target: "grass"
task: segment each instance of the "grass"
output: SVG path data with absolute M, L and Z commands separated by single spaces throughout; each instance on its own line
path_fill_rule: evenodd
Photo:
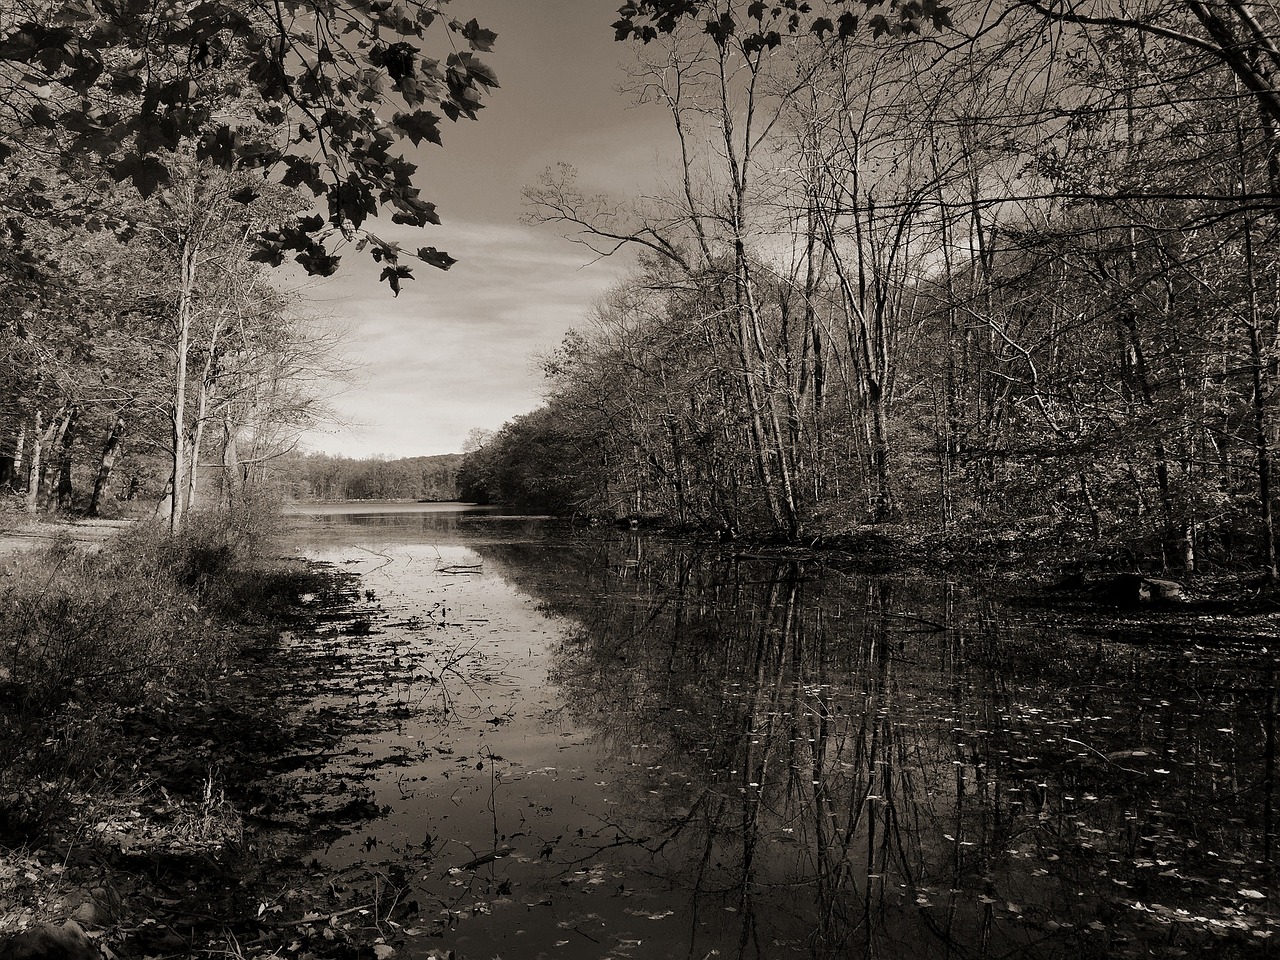
M 281 710 L 252 682 L 254 670 L 245 664 L 277 660 L 279 629 L 292 615 L 301 594 L 319 590 L 322 575 L 300 564 L 271 559 L 276 517 L 270 509 L 192 516 L 180 536 L 171 536 L 163 525 L 138 522 L 95 550 L 67 540 L 0 558 L 0 956 L 8 934 L 73 917 L 88 923 L 92 936 L 156 956 L 184 948 L 156 911 L 185 910 L 215 917 L 239 914 L 237 871 L 254 858 L 240 790 L 251 777 L 255 745 L 276 743 Z M 184 895 L 172 897 L 168 883 L 179 883 Z M 138 904 L 151 904 L 141 916 L 130 916 Z
M 269 513 L 193 517 L 179 538 L 157 525 L 136 523 L 97 549 L 66 541 L 0 559 L 0 958 L 10 934 L 72 919 L 83 924 L 93 942 L 122 956 L 263 958 L 290 953 L 296 940 L 315 958 L 390 954 L 382 929 L 340 909 L 333 923 L 333 887 L 293 852 L 310 846 L 335 804 L 351 804 L 345 783 L 331 795 L 299 804 L 289 788 L 271 780 L 279 761 L 326 751 L 342 732 L 330 717 L 297 710 L 298 698 L 330 678 L 332 664 L 320 641 L 298 643 L 298 637 L 373 632 L 368 613 L 358 602 L 350 572 L 272 558 Z
M 263 573 L 269 516 L 242 510 L 239 514 L 194 516 L 180 536 L 171 536 L 163 526 L 138 523 L 95 551 L 81 550 L 67 540 L 0 560 L 0 844 L 39 843 L 53 827 L 67 820 L 78 795 L 129 780 L 136 752 L 129 741 L 140 717 L 166 713 L 177 702 L 199 696 L 226 678 L 229 665 L 240 649 L 246 624 L 264 624 L 280 616 L 297 596 L 299 571 L 278 567 Z

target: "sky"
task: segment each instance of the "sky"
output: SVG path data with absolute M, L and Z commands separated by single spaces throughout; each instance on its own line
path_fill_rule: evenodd
M 533 356 L 554 349 L 569 328 L 580 324 L 600 294 L 626 270 L 626 257 L 594 261 L 589 250 L 561 238 L 552 227 L 521 223 L 523 189 L 557 161 L 577 167 L 582 185 L 630 197 L 653 181 L 666 128 L 654 107 L 637 107 L 618 88 L 626 82 L 627 46 L 614 42 L 611 27 L 621 0 L 453 0 L 450 14 L 464 21 L 474 17 L 499 36 L 493 52 L 482 56 L 497 73 L 501 88 L 492 92 L 477 121 L 442 125 L 444 148 L 425 145 L 417 152 L 424 197 L 436 203 L 443 225 L 422 230 L 378 224 L 375 232 L 412 250 L 427 244 L 447 251 L 459 261 L 446 273 L 419 263 L 398 297 L 376 279 L 380 269 L 363 254 L 348 250 L 335 277 L 296 283 L 312 313 L 345 332 L 342 357 L 352 369 L 348 383 L 329 401 L 335 421 L 302 437 L 309 450 L 356 457 L 400 457 L 459 452 L 472 429 L 493 429 L 540 404 L 543 384 Z

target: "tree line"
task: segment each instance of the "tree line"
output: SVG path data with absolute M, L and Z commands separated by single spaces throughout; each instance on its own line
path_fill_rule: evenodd
M 402 458 L 353 458 L 316 453 L 301 454 L 293 453 L 278 460 L 273 467 L 273 481 L 286 497 L 301 501 L 391 500 L 434 501 L 451 501 L 459 499 L 458 470 L 464 455 L 455 454 Z
M 1245 560 L 1275 576 L 1274 449 L 1280 290 L 1277 231 L 1280 28 L 1274 11 L 1239 2 L 1118 5 L 1107 0 L 942 5 L 642 0 L 624 5 L 616 33 L 635 47 L 634 94 L 668 111 L 678 153 L 664 193 L 639 199 L 595 195 L 563 164 L 527 191 L 529 217 L 604 255 L 631 248 L 637 265 L 544 362 L 549 398 L 543 407 L 508 424 L 463 465 L 464 493 L 591 516 L 659 516 L 679 524 L 800 541 L 876 522 L 956 536 L 1000 533 L 1117 549 L 1132 560 L 1180 569 Z

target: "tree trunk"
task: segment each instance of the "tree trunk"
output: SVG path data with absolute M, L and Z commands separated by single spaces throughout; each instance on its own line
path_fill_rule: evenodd
M 1262 380 L 1263 360 L 1258 326 L 1251 322 L 1249 328 L 1250 349 L 1252 373 L 1252 401 L 1254 424 L 1254 447 L 1258 476 L 1258 498 L 1260 531 L 1262 539 L 1262 559 L 1268 580 L 1275 582 L 1278 578 L 1275 527 L 1271 494 L 1271 470 L 1265 411 L 1265 393 Z
M 125 424 L 123 417 L 118 417 L 109 433 L 103 449 L 91 499 L 88 509 L 88 517 L 99 517 L 102 497 L 105 491 L 121 448 Z
M 74 442 L 74 429 L 79 413 L 79 406 L 73 405 L 66 413 L 57 435 L 58 455 L 58 467 L 56 485 L 49 500 L 57 511 L 63 511 L 71 508 L 74 497 L 74 491 L 72 477 L 72 449 Z
M 240 474 L 236 432 L 229 417 L 223 417 L 223 439 L 221 460 L 220 483 L 223 502 L 227 508 L 232 508 L 237 497 Z
M 19 426 L 18 436 L 15 443 L 14 456 L 12 470 L 12 484 L 17 484 L 21 482 L 22 471 L 24 459 L 24 450 L 26 442 L 26 424 L 23 420 Z
M 173 511 L 174 511 L 173 494 L 173 479 L 171 476 L 162 491 L 161 497 L 157 505 L 155 515 L 157 518 L 164 517 L 168 517 L 172 531 Z
M 72 461 L 70 455 L 60 458 L 57 484 L 53 501 L 54 508 L 59 512 L 67 511 L 72 505 L 74 500 L 74 489 L 72 475 Z
M 174 377 L 171 418 L 172 471 L 171 490 L 168 506 L 170 532 L 181 530 L 184 514 L 184 495 L 186 491 L 186 444 L 185 417 L 188 350 L 191 328 L 196 268 L 196 244 L 185 237 L 180 248 L 181 279 L 175 329 L 176 335 Z
M 1254 432 L 1254 450 L 1256 461 L 1260 536 L 1262 540 L 1261 557 L 1268 580 L 1273 583 L 1280 579 L 1277 566 L 1276 536 L 1271 492 L 1271 473 L 1269 443 L 1266 419 L 1266 391 L 1264 357 L 1260 332 L 1261 321 L 1258 303 L 1252 216 L 1245 216 L 1243 243 L 1245 275 L 1248 286 L 1248 314 L 1246 319 L 1251 371 L 1251 401 Z M 1241 173 L 1241 184 L 1246 183 L 1247 172 L 1242 130 L 1237 122 L 1237 144 Z
M 217 373 L 218 343 L 223 327 L 221 313 L 213 326 L 206 348 L 206 357 L 201 372 L 194 417 L 190 433 L 189 472 L 186 488 L 186 511 L 191 511 L 196 501 L 200 457 L 203 445 L 205 427 L 209 414 L 210 400 L 213 394 Z
M 775 529 L 784 530 L 790 540 L 797 540 L 801 531 L 800 514 L 792 466 L 794 457 L 787 440 L 778 411 L 777 384 L 772 369 L 774 360 L 767 351 L 764 342 L 764 326 L 760 316 L 748 263 L 744 255 L 742 262 L 745 300 L 752 339 L 758 361 L 757 368 L 762 379 L 766 435 L 770 449 L 764 455 L 776 464 L 776 480 L 782 489 L 773 491 L 772 496 L 779 508 L 775 521 Z
M 41 415 L 37 410 L 34 416 L 34 427 L 32 437 L 32 443 L 31 460 L 25 500 L 25 509 L 27 513 L 33 514 L 37 511 L 42 448 Z
M 190 512 L 195 506 L 197 502 L 197 495 L 196 490 L 199 478 L 199 463 L 200 451 L 203 444 L 203 421 L 196 420 L 188 437 L 188 466 L 186 486 L 184 496 L 184 513 Z
M 45 475 L 49 472 L 50 460 L 49 451 L 59 448 L 65 460 L 65 451 L 60 449 L 79 410 L 74 406 L 69 409 L 64 406 L 49 422 L 47 427 L 41 432 L 41 418 L 38 410 L 36 415 L 31 467 L 27 490 L 26 511 L 33 514 L 40 508 L 42 491 L 45 487 Z M 56 502 L 58 481 L 56 479 L 48 498 L 50 505 Z M 61 472 L 61 460 L 59 460 L 59 477 Z
M 1094 541 L 1100 541 L 1102 533 L 1102 527 L 1100 515 L 1092 493 L 1086 472 L 1080 472 L 1079 480 L 1082 497 L 1086 505 L 1090 520 L 1090 528 Z
M 871 412 L 872 422 L 872 459 L 876 488 L 876 498 L 874 518 L 877 522 L 891 522 L 898 519 L 899 513 L 896 498 L 894 494 L 889 462 L 890 452 L 885 405 L 886 401 L 883 395 L 883 388 L 879 382 L 873 383 Z
M 1183 563 L 1190 557 L 1194 562 L 1194 555 L 1188 553 L 1183 544 L 1184 523 L 1180 517 L 1174 500 L 1169 468 L 1170 458 L 1162 436 L 1164 424 L 1154 422 L 1155 438 L 1152 445 L 1155 472 L 1162 510 L 1160 539 L 1163 560 L 1173 551 Z M 1129 359 L 1125 365 L 1130 369 L 1130 377 L 1137 386 L 1137 396 L 1146 411 L 1154 415 L 1157 408 L 1155 393 L 1138 330 L 1136 312 L 1130 305 L 1121 310 L 1119 318 L 1125 350 Z

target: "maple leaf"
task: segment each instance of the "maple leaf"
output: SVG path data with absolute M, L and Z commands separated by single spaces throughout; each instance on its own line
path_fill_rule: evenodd
M 204 132 L 197 147 L 197 159 L 208 160 L 218 166 L 225 168 L 230 167 L 234 161 L 239 135 L 224 123 L 213 130 Z
M 320 165 L 316 162 L 302 157 L 288 156 L 282 160 L 287 169 L 281 180 L 282 184 L 287 187 L 294 188 L 305 185 L 314 194 L 318 195 L 325 190 L 325 184 L 321 172 Z
M 367 183 L 353 172 L 341 183 L 332 184 L 329 189 L 329 202 L 330 220 L 335 223 L 348 222 L 354 227 L 359 227 L 368 216 L 377 212 L 377 205 Z
M 466 38 L 473 49 L 483 52 L 491 52 L 497 36 L 495 32 L 482 28 L 474 18 L 461 28 L 460 32 Z
M 438 128 L 440 117 L 430 111 L 422 110 L 416 110 L 410 113 L 396 113 L 393 118 L 392 124 L 397 131 L 408 137 L 415 146 L 419 145 L 423 139 L 438 145 L 442 143 L 441 137 Z
M 730 14 L 726 11 L 716 20 L 711 20 L 706 23 L 704 28 L 706 33 L 710 35 L 718 47 L 724 47 L 728 40 L 735 32 L 735 24 Z
M 170 177 L 168 168 L 159 160 L 152 156 L 141 156 L 136 153 L 129 153 L 116 163 L 112 170 L 112 176 L 118 181 L 129 180 L 143 197 L 149 197 L 160 186 L 169 182 Z
M 438 250 L 434 247 L 422 247 L 417 251 L 416 255 L 419 259 L 428 264 L 442 270 L 447 270 L 456 262 L 455 258 L 442 251 Z
M 274 237 L 279 236 L 273 232 L 265 231 L 257 237 L 257 247 L 249 256 L 250 261 L 263 263 L 273 267 L 280 267 L 284 261 L 284 250 L 282 246 Z
M 131 184 L 144 199 L 170 181 L 169 153 L 193 143 L 197 160 L 227 170 L 260 167 L 273 182 L 327 196 L 328 227 L 356 227 L 384 209 L 397 221 L 419 225 L 437 221 L 433 206 L 417 197 L 414 163 L 396 152 L 397 144 L 441 143 L 441 116 L 475 118 L 485 92 L 499 85 L 495 73 L 477 57 L 492 50 L 498 35 L 473 19 L 442 20 L 438 4 L 387 0 L 356 0 L 360 14 L 332 27 L 349 38 L 339 42 L 315 29 L 316 18 L 332 8 L 331 0 L 281 0 L 285 18 L 250 15 L 256 7 L 220 0 L 160 4 L 158 17 L 138 16 L 133 0 L 103 5 L 102 0 L 65 0 L 47 26 L 19 9 L 0 32 L 0 62 L 60 89 L 55 96 L 38 95 L 18 106 L 20 129 L 33 130 L 68 169 L 95 153 L 104 159 L 111 179 Z M 319 245 L 302 242 L 327 224 L 323 217 L 314 227 L 279 226 L 275 235 L 260 237 L 259 262 L 280 263 L 287 250 L 297 250 L 299 262 L 314 272 L 332 271 L 338 261 Z M 466 40 L 444 61 L 428 56 L 425 32 L 433 25 Z M 222 96 L 238 98 L 245 117 L 257 125 L 227 123 Z M 0 164 L 12 163 L 16 144 L 12 135 L 0 144 Z M 235 201 L 250 203 L 253 191 L 237 191 Z
M 401 288 L 400 280 L 405 279 L 412 279 L 412 273 L 409 267 L 401 265 L 389 265 L 382 270 L 379 279 L 388 283 L 394 295 L 398 296 Z

